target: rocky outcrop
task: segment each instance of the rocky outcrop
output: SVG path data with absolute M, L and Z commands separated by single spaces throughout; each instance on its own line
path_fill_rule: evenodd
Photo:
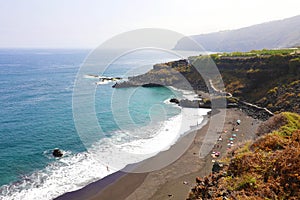
M 116 88 L 125 88 L 132 87 L 136 87 L 140 86 L 140 84 L 132 82 L 126 81 L 122 82 L 117 82 L 111 87 Z
M 188 90 L 195 89 L 204 91 L 208 91 L 204 81 L 197 71 L 194 67 L 190 65 L 188 60 L 182 59 L 184 60 L 175 61 L 159 64 L 154 65 L 152 70 L 144 74 L 132 77 L 128 77 L 128 81 L 120 82 L 114 85 L 113 87 L 118 88 L 133 87 L 146 85 L 153 86 L 161 85 L 162 86 L 172 86 L 179 89 L 183 89 Z M 192 75 L 194 76 L 189 76 Z
M 53 156 L 56 157 L 62 157 L 63 155 L 62 151 L 60 149 L 56 148 L 55 148 L 52 153 Z
M 240 108 L 249 116 L 253 117 L 255 119 L 259 119 L 264 121 L 268 119 L 274 115 L 272 112 L 265 108 L 257 106 L 257 105 L 252 104 L 242 101 L 240 101 L 239 104 L 239 108 Z
M 263 50 L 244 53 L 234 53 L 237 55 L 225 54 L 215 54 L 211 55 L 221 74 L 225 87 L 226 92 L 213 87 L 212 82 L 219 83 L 220 77 L 215 77 L 215 80 L 209 80 L 205 81 L 189 60 L 180 60 L 154 65 L 152 70 L 144 74 L 133 77 L 129 77 L 127 81 L 116 83 L 113 87 L 118 88 L 144 86 L 154 87 L 159 85 L 164 86 L 172 86 L 179 89 L 203 91 L 208 93 L 208 87 L 214 96 L 225 96 L 226 93 L 236 98 L 241 102 L 248 102 L 266 108 L 272 112 L 292 111 L 300 113 L 299 95 L 300 87 L 300 53 L 289 53 L 294 50 Z M 253 117 L 265 120 L 272 115 L 267 110 L 263 110 L 242 103 L 234 102 L 229 102 L 226 107 L 240 107 Z M 182 101 L 182 105 L 189 107 L 197 107 L 197 102 Z M 206 104 L 202 105 L 199 103 L 199 107 L 210 107 Z M 195 58 L 190 58 L 191 61 Z
M 148 84 L 143 84 L 142 87 L 162 87 L 164 86 L 159 84 L 153 83 L 146 83 Z
M 171 98 L 169 102 L 172 103 L 179 104 L 180 101 L 178 99 L 174 98 L 172 98 L 172 100 Z
M 272 111 L 274 112 L 293 111 L 297 113 L 300 113 L 300 105 L 299 101 L 300 97 L 300 80 L 296 80 L 288 84 L 280 85 L 273 88 L 268 91 L 266 95 L 257 102 L 260 105 L 266 107 Z

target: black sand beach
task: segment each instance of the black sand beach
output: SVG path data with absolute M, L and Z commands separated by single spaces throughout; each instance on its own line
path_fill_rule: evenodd
M 205 136 L 208 130 L 210 121 L 208 120 L 207 124 L 199 130 L 191 132 L 183 137 L 167 151 L 159 153 L 158 155 L 143 162 L 142 165 L 146 166 L 151 164 L 154 160 L 165 159 L 175 153 L 184 146 L 188 145 L 190 140 L 193 139 L 193 141 L 183 155 L 171 164 L 159 170 L 146 173 L 128 173 L 120 171 L 116 172 L 77 191 L 67 193 L 55 199 L 58 200 L 80 200 L 84 199 L 89 200 L 107 200 L 116 199 L 120 200 L 147 199 L 155 200 L 170 199 L 185 199 L 197 176 L 203 176 L 211 173 L 213 157 L 209 154 L 202 158 L 199 158 L 199 152 Z M 231 136 L 233 125 L 237 119 L 241 120 L 241 124 L 237 126 L 235 130 L 237 137 L 233 144 L 237 144 L 243 141 L 251 139 L 254 137 L 255 130 L 261 122 L 248 116 L 238 109 L 226 109 L 226 118 L 223 130 L 220 134 L 222 141 L 219 141 L 213 150 L 218 150 L 221 154 L 220 158 L 227 153 L 227 144 L 228 140 Z

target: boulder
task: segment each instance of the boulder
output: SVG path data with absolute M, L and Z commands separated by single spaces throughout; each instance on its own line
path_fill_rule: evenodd
M 56 148 L 55 148 L 52 153 L 53 156 L 56 157 L 62 157 L 63 155 L 62 151 L 60 149 Z
M 170 101 L 172 103 L 174 103 L 179 104 L 179 100 L 175 98 L 171 98 Z

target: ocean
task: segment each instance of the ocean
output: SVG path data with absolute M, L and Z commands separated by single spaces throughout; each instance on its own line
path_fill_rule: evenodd
M 102 178 L 124 167 L 128 164 L 138 162 L 167 149 L 177 141 L 179 137 L 201 121 L 208 110 L 199 109 L 195 115 L 195 109 L 182 109 L 175 105 L 168 102 L 170 98 L 190 97 L 194 95 L 192 92 L 180 91 L 173 88 L 164 87 L 144 88 L 146 87 L 115 89 L 111 87 L 115 82 L 104 82 L 96 84 L 98 78 L 88 75 L 82 77 L 95 88 L 95 111 L 97 120 L 102 133 L 95 137 L 86 137 L 78 133 L 75 126 L 72 100 L 73 96 L 74 83 L 78 77 L 78 71 L 90 54 L 90 50 L 50 49 L 0 49 L 0 200 L 7 200 L 31 200 L 38 199 L 49 200 L 70 191 L 79 189 L 92 182 Z M 116 60 L 109 65 L 102 76 L 126 78 L 146 72 L 155 64 L 179 59 L 179 57 L 166 52 L 150 50 L 144 50 L 128 55 Z M 63 150 L 64 156 L 58 159 L 52 156 L 52 152 L 55 147 Z M 87 136 L 91 128 L 87 123 L 86 128 Z M 182 119 L 185 114 L 185 123 L 182 123 Z

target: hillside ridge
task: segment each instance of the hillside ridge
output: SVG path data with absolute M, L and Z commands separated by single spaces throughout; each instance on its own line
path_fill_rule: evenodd
M 242 28 L 234 30 L 223 31 L 205 34 L 195 35 L 189 36 L 193 39 L 199 43 L 206 51 L 219 52 L 247 51 L 255 49 L 259 50 L 265 48 L 271 49 L 276 48 L 280 48 L 295 47 L 300 46 L 300 15 L 293 17 L 264 23 Z M 178 50 L 196 50 L 199 48 L 195 49 L 195 45 L 191 43 L 190 39 L 184 38 L 180 39 L 174 48 Z

